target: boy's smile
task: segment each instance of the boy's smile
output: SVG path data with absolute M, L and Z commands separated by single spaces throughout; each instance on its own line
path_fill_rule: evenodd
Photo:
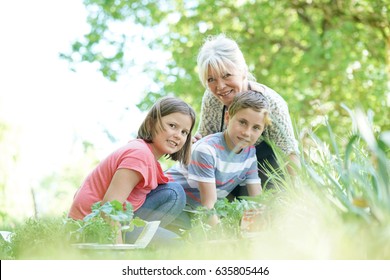
M 233 117 L 230 117 L 228 111 L 225 117 L 227 125 L 226 135 L 225 139 L 230 150 L 237 149 L 241 149 L 255 144 L 263 132 L 265 126 L 264 119 L 264 115 L 265 111 L 258 112 L 250 108 L 240 109 Z

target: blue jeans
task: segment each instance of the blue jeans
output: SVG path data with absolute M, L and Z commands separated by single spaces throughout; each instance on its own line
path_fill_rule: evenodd
M 146 221 L 160 221 L 160 226 L 152 240 L 151 243 L 155 244 L 158 243 L 162 243 L 167 244 L 171 242 L 175 242 L 179 237 L 177 234 L 164 228 L 177 218 L 182 212 L 186 203 L 186 196 L 183 187 L 179 184 L 172 182 L 166 184 L 160 185 L 148 194 L 144 203 L 138 210 L 134 212 L 134 215 Z M 126 243 L 134 243 L 136 239 L 137 239 L 143 228 L 135 228 L 133 231 L 126 234 Z

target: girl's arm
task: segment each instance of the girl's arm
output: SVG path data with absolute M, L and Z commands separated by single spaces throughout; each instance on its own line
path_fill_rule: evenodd
M 103 199 L 103 204 L 108 201 L 117 200 L 123 204 L 127 198 L 130 194 L 134 187 L 139 183 L 142 178 L 141 174 L 136 171 L 128 169 L 118 169 L 115 173 L 113 177 L 105 195 Z
M 247 187 L 246 185 L 248 192 L 249 196 L 255 196 L 259 195 L 262 191 L 262 189 L 261 184 L 247 184 Z
M 133 170 L 127 169 L 118 169 L 115 173 L 112 179 L 108 189 L 102 201 L 102 205 L 103 204 L 109 201 L 117 200 L 123 204 L 134 188 L 138 184 L 142 178 L 141 174 Z M 119 228 L 117 239 L 117 243 L 123 243 L 122 236 L 120 228 L 121 226 L 119 222 L 113 224 Z
M 199 192 L 200 190 L 201 205 L 207 208 L 208 209 L 213 209 L 215 204 L 217 200 L 216 186 L 215 183 L 199 182 L 198 181 Z M 214 216 L 211 216 L 208 222 L 211 226 L 213 226 L 219 223 L 219 220 L 217 215 L 212 215 Z

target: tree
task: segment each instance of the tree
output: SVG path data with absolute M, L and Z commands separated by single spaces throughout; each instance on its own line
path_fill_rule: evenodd
M 258 81 L 271 87 L 281 94 L 288 103 L 293 118 L 300 127 L 315 126 L 319 116 L 329 116 L 330 122 L 337 122 L 336 133 L 341 134 L 349 122 L 346 111 L 341 108 L 342 102 L 351 108 L 360 105 L 365 110 L 372 110 L 375 114 L 375 121 L 378 130 L 389 130 L 390 66 L 390 0 L 376 0 L 346 1 L 336 0 L 257 0 L 228 1 L 214 0 L 186 1 L 176 0 L 154 1 L 142 0 L 85 0 L 90 28 L 90 32 L 81 39 L 73 43 L 70 53 L 61 55 L 73 63 L 80 61 L 97 62 L 103 75 L 111 80 L 115 80 L 131 66 L 134 59 L 131 55 L 131 42 L 138 36 L 154 51 L 162 51 L 170 55 L 163 67 L 157 67 L 152 60 L 143 66 L 157 84 L 156 88 L 146 88 L 144 100 L 138 105 L 143 109 L 148 108 L 160 96 L 173 94 L 191 103 L 198 112 L 203 90 L 196 73 L 196 55 L 205 37 L 222 32 L 237 40 L 253 73 Z M 128 36 L 126 29 L 141 26 L 145 29 L 141 34 Z M 109 47 L 110 53 L 104 52 Z

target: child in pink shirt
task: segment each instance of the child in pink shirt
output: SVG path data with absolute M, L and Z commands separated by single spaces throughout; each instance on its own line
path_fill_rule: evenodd
M 191 135 L 195 120 L 195 112 L 188 104 L 181 100 L 173 97 L 166 97 L 161 99 L 151 108 L 139 129 L 137 139 L 129 141 L 127 144 L 113 152 L 93 169 L 76 193 L 69 212 L 69 217 L 76 219 L 82 219 L 91 212 L 91 206 L 99 201 L 103 204 L 109 201 L 117 200 L 123 203 L 127 201 L 133 205 L 134 215 L 148 221 L 161 221 L 160 226 L 164 227 L 171 223 L 182 211 L 186 202 L 185 194 L 181 185 L 169 182 L 168 178 L 164 174 L 160 164 L 158 160 L 164 155 L 171 159 L 185 164 L 189 162 L 191 146 Z M 118 234 L 117 240 L 118 244 L 123 242 L 121 234 Z

